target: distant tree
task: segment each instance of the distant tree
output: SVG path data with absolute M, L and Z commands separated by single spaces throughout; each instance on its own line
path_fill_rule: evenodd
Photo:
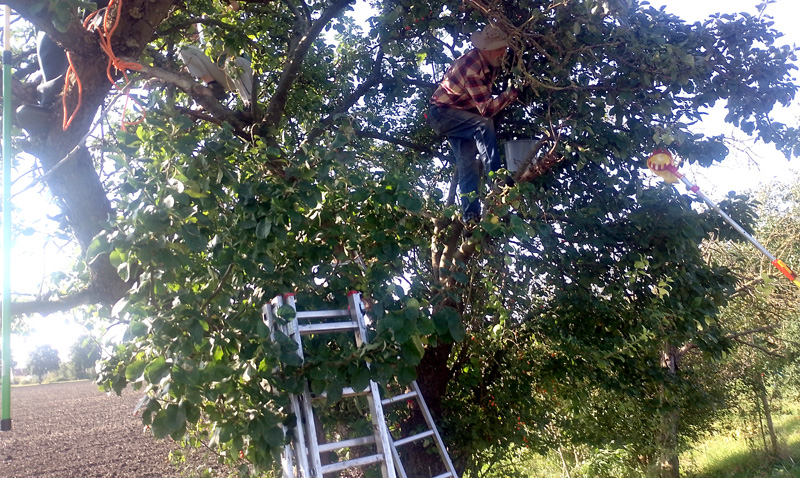
M 12 370 L 16 368 L 18 364 L 17 361 L 16 361 L 12 359 L 11 362 L 11 368 Z M 0 360 L 0 370 L 2 370 L 3 361 L 1 357 Z M 0 354 L 2 354 L 2 348 L 0 348 Z M 13 376 L 13 371 L 12 374 Z
M 77 379 L 82 379 L 89 378 L 90 374 L 86 371 L 94 368 L 96 363 L 100 358 L 100 347 L 96 338 L 88 335 L 83 335 L 77 339 L 70 349 L 70 363 L 75 373 Z
M 794 285 L 788 281 L 760 254 L 748 242 L 739 241 L 710 241 L 708 249 L 715 260 L 729 267 L 738 278 L 737 289 L 730 302 L 719 317 L 720 324 L 731 332 L 729 336 L 735 345 L 721 370 L 714 370 L 715 379 L 728 386 L 728 403 L 746 416 L 755 417 L 766 451 L 775 454 L 779 453 L 779 441 L 771 417 L 774 410 L 773 398 L 796 396 L 799 379 L 797 364 L 800 344 L 797 339 L 800 329 L 797 324 L 800 297 Z M 752 193 L 758 207 L 755 211 L 759 217 L 753 234 L 769 250 L 796 270 L 800 263 L 800 247 L 797 242 L 800 236 L 800 179 L 797 175 L 792 179 L 767 185 Z
M 37 376 L 40 383 L 42 382 L 42 377 L 47 373 L 54 370 L 58 370 L 60 364 L 60 360 L 56 349 L 49 345 L 42 345 L 33 350 L 29 356 L 28 365 L 29 373 Z

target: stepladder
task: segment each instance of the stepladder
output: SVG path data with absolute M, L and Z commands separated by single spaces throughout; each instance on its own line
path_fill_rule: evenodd
M 301 392 L 289 396 L 290 412 L 296 419 L 296 426 L 283 429 L 289 439 L 283 450 L 281 460 L 282 478 L 312 478 L 356 476 L 390 478 L 458 478 L 445 446 L 416 382 L 404 385 L 380 386 L 370 379 L 343 385 L 330 395 L 314 386 L 313 380 L 303 380 Z M 347 339 L 357 348 L 368 344 L 369 332 L 366 324 L 364 307 L 359 292 L 350 292 L 346 309 L 299 311 L 293 293 L 277 297 L 263 307 L 263 319 L 272 334 L 283 333 L 297 343 L 297 353 L 303 363 L 325 367 L 325 362 L 309 360 L 319 347 L 338 347 Z M 434 466 L 427 467 L 426 475 L 408 474 L 407 467 L 413 459 L 408 449 L 415 446 L 431 448 L 438 456 Z M 398 416 L 407 424 L 413 415 L 414 429 L 400 426 Z M 361 366 L 370 369 L 365 360 Z

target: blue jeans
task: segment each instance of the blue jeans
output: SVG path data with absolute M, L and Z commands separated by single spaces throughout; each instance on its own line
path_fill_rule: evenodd
M 496 171 L 502 167 L 493 120 L 469 111 L 432 105 L 429 110 L 429 120 L 435 132 L 447 137 L 455 156 L 462 213 L 464 222 L 479 220 L 481 211 L 480 202 L 478 198 L 478 189 L 482 173 L 481 169 L 490 172 Z

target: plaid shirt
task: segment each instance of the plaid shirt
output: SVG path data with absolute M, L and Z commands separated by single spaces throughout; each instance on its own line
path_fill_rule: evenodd
M 484 117 L 492 117 L 509 104 L 515 100 L 517 96 L 516 92 L 512 90 L 504 92 L 495 98 L 492 97 L 491 88 L 497 73 L 485 62 L 477 49 L 473 49 L 456 60 L 447 71 L 443 79 L 431 98 L 431 103 L 438 106 L 467 110 L 475 110 Z

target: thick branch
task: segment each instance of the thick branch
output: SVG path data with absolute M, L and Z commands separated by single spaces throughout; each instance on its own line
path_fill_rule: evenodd
M 784 356 L 775 352 L 769 350 L 764 347 L 755 344 L 738 338 L 733 339 L 738 343 L 745 345 L 760 351 L 770 356 L 780 358 L 785 358 Z
M 417 86 L 430 90 L 431 95 L 438 86 L 438 83 L 435 83 L 409 77 L 400 77 L 399 80 L 410 85 Z
M 103 295 L 92 289 L 87 289 L 82 291 L 61 297 L 55 300 L 39 300 L 19 302 L 13 302 L 11 307 L 12 315 L 17 316 L 34 314 L 47 315 L 53 313 L 67 311 L 83 305 L 95 304 L 104 301 Z
M 65 34 L 54 31 L 48 10 L 44 9 L 34 13 L 31 9 L 34 2 L 18 0 L 6 3 L 27 20 L 51 34 L 55 40 L 69 49 L 82 89 L 72 82 L 64 94 L 70 112 L 77 110 L 72 123 L 66 130 L 62 129 L 63 114 L 60 107 L 51 108 L 52 120 L 47 123 L 49 130 L 32 140 L 27 151 L 37 157 L 47 178 L 47 184 L 53 194 L 62 204 L 63 209 L 77 240 L 85 250 L 96 235 L 103 231 L 109 218 L 115 215 L 91 156 L 82 143 L 111 87 L 106 72 L 108 58 L 99 45 L 97 35 L 85 31 L 76 15 Z M 145 46 L 153 37 L 156 28 L 166 17 L 175 2 L 171 0 L 126 0 L 120 13 L 117 33 L 112 39 L 115 54 L 138 58 Z M 129 285 L 121 280 L 106 255 L 98 257 L 90 264 L 91 282 L 86 292 L 75 299 L 48 306 L 52 308 L 66 308 L 83 303 L 93 302 L 113 304 L 128 290 Z M 70 159 L 62 162 L 71 150 Z
M 183 91 L 190 96 L 206 110 L 209 114 L 213 118 L 227 122 L 233 126 L 236 133 L 244 139 L 248 140 L 249 134 L 245 131 L 248 124 L 219 102 L 213 95 L 210 90 L 187 75 L 179 74 L 157 67 L 145 65 L 141 65 L 139 73 L 150 78 L 155 78 L 162 82 L 172 85 Z M 136 61 L 130 58 L 121 58 L 125 61 Z

